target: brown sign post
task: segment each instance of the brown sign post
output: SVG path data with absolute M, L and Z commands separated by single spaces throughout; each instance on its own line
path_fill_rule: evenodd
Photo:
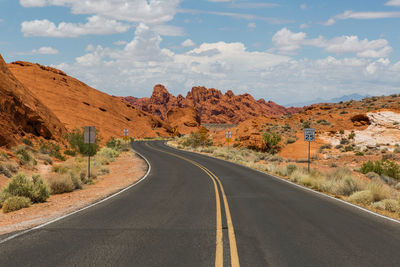
M 95 142 L 95 127 L 93 126 L 85 126 L 84 129 L 84 143 L 87 144 L 88 144 L 88 177 L 90 180 L 90 160 L 91 148 L 91 144 L 94 144 Z

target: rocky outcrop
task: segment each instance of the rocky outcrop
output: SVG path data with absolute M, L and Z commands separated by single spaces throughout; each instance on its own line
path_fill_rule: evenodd
M 193 87 L 186 97 L 179 95 L 176 97 L 170 94 L 163 85 L 158 84 L 154 88 L 153 95 L 149 98 L 140 98 L 126 97 L 124 99 L 143 110 L 159 117 L 163 120 L 167 120 L 167 115 L 169 111 L 175 108 L 193 108 L 197 113 L 200 118 L 201 123 L 236 123 L 244 121 L 250 118 L 262 116 L 280 115 L 293 113 L 299 111 L 299 108 L 292 108 L 288 109 L 271 101 L 266 102 L 264 99 L 256 100 L 249 94 L 236 95 L 230 90 L 224 94 L 219 90 L 213 88 L 209 89 L 202 87 Z
M 200 118 L 197 113 L 195 109 L 190 107 L 186 108 L 179 108 L 175 107 L 168 111 L 167 116 L 167 120 L 170 125 L 175 128 L 176 127 L 179 131 L 179 133 L 184 134 L 188 134 L 188 133 L 197 131 L 200 125 Z
M 22 84 L 16 78 L 9 70 L 1 55 L 0 56 L 0 146 L 11 146 L 16 144 L 19 140 L 25 136 L 30 135 L 47 139 L 56 139 L 60 138 L 66 133 L 66 129 L 54 113 L 45 106 L 41 101 L 37 99 L 31 91 Z

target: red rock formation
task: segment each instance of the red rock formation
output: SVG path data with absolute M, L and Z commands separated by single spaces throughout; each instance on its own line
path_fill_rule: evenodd
M 193 87 L 191 91 L 187 94 L 186 98 L 181 95 L 175 96 L 171 95 L 163 85 L 158 84 L 154 88 L 151 98 L 137 98 L 129 97 L 123 98 L 126 100 L 145 111 L 158 116 L 163 120 L 167 120 L 167 113 L 174 108 L 185 108 L 190 107 L 195 109 L 202 123 L 237 123 L 255 117 L 263 116 L 280 115 L 294 113 L 302 109 L 299 108 L 292 108 L 288 109 L 271 101 L 267 102 L 263 99 L 255 100 L 250 94 L 236 95 L 230 90 L 223 94 L 218 90 L 213 88 L 209 89 L 202 87 Z
M 51 139 L 57 139 L 62 137 L 66 133 L 66 129 L 54 113 L 45 106 L 41 101 L 36 98 L 32 92 L 19 82 L 9 70 L 1 55 L 0 56 L 0 146 L 11 146 L 16 144 L 24 136 L 29 135 Z
M 111 136 L 118 137 L 123 135 L 123 129 L 129 129 L 130 136 L 135 137 L 167 136 L 172 134 L 172 129 L 169 124 L 154 116 L 136 108 L 124 100 L 116 98 L 92 88 L 80 81 L 67 75 L 63 72 L 53 68 L 27 62 L 22 62 L 18 61 L 7 65 L 9 69 L 22 84 L 32 92 L 32 94 L 51 110 L 46 113 L 51 114 L 55 114 L 68 130 L 82 127 L 86 125 L 95 125 L 105 142 Z

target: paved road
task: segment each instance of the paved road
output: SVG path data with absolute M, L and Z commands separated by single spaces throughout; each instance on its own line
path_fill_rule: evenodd
M 251 266 L 400 266 L 400 225 L 369 214 L 352 207 L 241 166 L 200 155 L 176 150 L 165 146 L 160 142 L 136 142 L 133 147 L 150 161 L 152 169 L 147 179 L 129 190 L 110 200 L 37 230 L 0 244 L 0 266 L 227 266 L 232 265 Z

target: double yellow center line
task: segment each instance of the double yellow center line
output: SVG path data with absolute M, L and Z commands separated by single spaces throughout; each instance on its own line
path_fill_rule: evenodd
M 194 161 L 179 155 L 155 148 L 145 143 L 145 145 L 154 150 L 174 156 L 189 162 L 203 170 L 211 179 L 214 185 L 216 200 L 216 248 L 215 267 L 223 267 L 223 241 L 222 220 L 222 216 L 220 196 L 219 192 L 218 187 L 219 186 L 221 193 L 225 210 L 228 232 L 229 244 L 230 248 L 231 266 L 234 267 L 240 267 L 238 254 L 235 234 L 231 216 L 227 199 L 224 189 L 220 180 L 217 176 L 208 169 L 202 165 Z

